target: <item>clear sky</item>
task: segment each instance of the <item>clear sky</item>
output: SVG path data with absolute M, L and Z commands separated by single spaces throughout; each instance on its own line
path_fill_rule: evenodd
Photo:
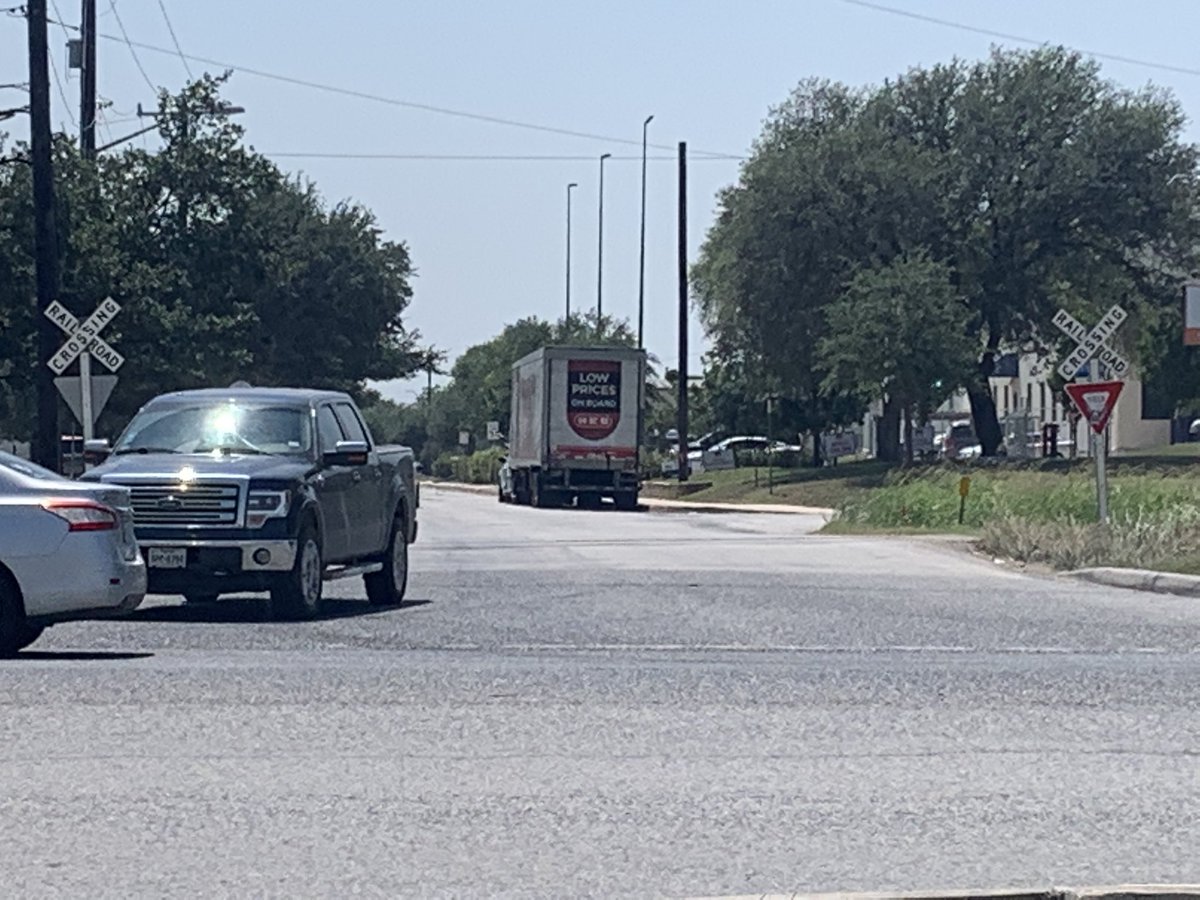
M 668 368 L 676 365 L 676 143 L 686 139 L 691 157 L 689 235 L 693 260 L 712 218 L 716 191 L 737 179 L 737 160 L 702 160 L 703 151 L 744 155 L 769 111 L 800 79 L 815 75 L 854 84 L 877 83 L 912 66 L 985 55 L 991 45 L 1023 46 L 1016 42 L 841 0 L 613 0 L 585 3 L 574 0 L 340 0 L 98 0 L 102 35 L 119 38 L 122 24 L 132 40 L 172 51 L 136 50 L 115 39 L 99 45 L 99 93 L 111 103 L 100 141 L 136 130 L 135 106 L 153 104 L 152 84 L 178 90 L 189 75 L 175 52 L 165 10 L 184 53 L 237 67 L 227 98 L 243 108 L 248 142 L 287 169 L 313 178 L 329 201 L 351 198 L 373 209 L 388 237 L 407 241 L 419 274 L 406 323 L 454 356 L 523 316 L 558 317 L 565 306 L 566 183 L 574 181 L 572 304 L 576 309 L 596 304 L 598 156 L 613 153 L 605 171 L 604 312 L 636 319 L 641 128 L 645 116 L 653 114 L 648 185 L 646 286 L 647 346 Z M 1173 89 L 1191 118 L 1200 117 L 1200 4 L 1191 0 L 995 0 L 879 0 L 895 10 L 1165 67 L 1102 59 L 1105 76 L 1130 87 L 1152 82 Z M 0 84 L 27 80 L 24 19 L 0 15 Z M 54 87 L 54 122 L 74 131 L 79 78 L 66 72 L 65 30 L 52 26 L 52 53 L 69 106 Z M 336 154 L 571 157 L 556 160 L 338 159 Z M 396 102 L 349 96 L 254 74 L 248 69 L 373 95 Z M 587 134 L 575 136 L 436 112 L 420 105 Z M 66 23 L 79 23 L 79 0 L 50 0 Z M 388 385 L 384 394 L 411 401 L 416 383 Z M 704 341 L 693 322 L 691 366 L 697 372 Z M 18 92 L 0 91 L 0 107 L 20 105 Z M 222 67 L 191 59 L 193 74 Z M 20 135 L 25 123 L 10 119 L 10 131 Z

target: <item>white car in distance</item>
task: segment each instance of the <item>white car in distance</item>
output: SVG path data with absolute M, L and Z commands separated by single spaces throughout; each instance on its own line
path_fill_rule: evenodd
M 0 656 L 11 656 L 35 641 L 47 626 L 62 621 L 126 614 L 136 608 L 145 596 L 147 582 L 146 568 L 135 539 L 128 489 L 115 486 L 75 482 L 18 457 L 0 451 Z

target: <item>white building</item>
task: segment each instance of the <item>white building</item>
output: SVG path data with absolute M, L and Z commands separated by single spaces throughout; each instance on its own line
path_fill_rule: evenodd
M 998 359 L 995 374 L 988 380 L 1002 427 L 1011 438 L 1024 431 L 1030 455 L 1041 455 L 1041 436 L 1043 424 L 1057 423 L 1059 452 L 1068 456 L 1073 450 L 1080 456 L 1089 454 L 1089 425 L 1074 413 L 1073 403 L 1061 392 L 1055 392 L 1047 380 L 1054 367 L 1033 354 L 1008 354 Z M 1143 385 L 1135 373 L 1127 377 L 1109 425 L 1108 445 L 1110 453 L 1150 448 L 1169 444 L 1171 436 L 1171 420 L 1167 418 L 1148 418 L 1143 415 Z M 943 404 L 931 418 L 939 435 L 945 433 L 952 423 L 971 419 L 970 403 L 965 391 L 959 391 Z M 863 422 L 864 450 L 872 456 L 877 449 L 876 418 L 883 411 L 876 403 Z M 1010 455 L 1021 454 L 1017 447 L 1008 447 Z

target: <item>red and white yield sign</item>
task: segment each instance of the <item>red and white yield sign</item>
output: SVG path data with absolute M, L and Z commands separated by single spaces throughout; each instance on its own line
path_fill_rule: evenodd
M 99 332 L 115 318 L 122 307 L 110 297 L 101 302 L 90 316 L 82 322 L 56 300 L 47 307 L 44 314 L 68 335 L 67 340 L 49 360 L 48 366 L 60 376 L 75 359 L 85 353 L 89 353 L 114 373 L 124 364 L 124 357 L 99 336 Z
M 1066 390 L 1095 433 L 1102 434 L 1108 423 L 1125 382 L 1111 381 L 1109 382 L 1075 383 L 1066 385 Z

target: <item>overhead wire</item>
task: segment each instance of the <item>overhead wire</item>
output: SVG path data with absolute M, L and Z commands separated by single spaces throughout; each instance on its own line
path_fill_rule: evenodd
M 624 138 L 551 126 L 402 99 L 360 90 L 332 85 L 237 64 L 184 52 L 183 57 L 191 61 L 253 76 L 338 95 L 353 97 L 387 105 L 505 126 L 597 141 L 641 147 L 641 139 Z M 99 36 L 108 40 L 127 43 L 130 47 L 173 56 L 178 55 L 179 51 L 129 39 L 127 35 L 120 37 L 101 33 Z M 733 160 L 744 159 L 742 155 L 691 149 L 692 158 L 705 157 Z M 675 146 L 659 144 L 647 144 L 651 149 L 674 151 Z
M 123 41 L 128 47 L 138 69 L 151 91 L 157 95 L 159 88 L 149 77 L 136 51 L 134 44 L 129 37 L 116 6 L 116 0 L 109 0 L 109 5 L 123 37 Z M 108 35 L 101 35 L 112 40 L 118 40 Z
M 158 0 L 158 4 L 176 50 L 188 76 L 189 81 L 195 80 L 189 65 L 187 58 L 183 52 L 165 5 L 164 0 Z
M 971 25 L 866 0 L 839 0 L 845 4 L 850 5 L 963 31 L 1004 40 L 1035 46 L 1045 46 L 1053 42 L 1041 40 Z M 1196 76 L 1200 76 L 1200 69 L 1147 60 L 1111 53 L 1072 47 L 1075 51 L 1093 57 L 1126 64 Z
M 545 162 L 588 162 L 597 159 L 594 155 L 480 154 L 364 153 L 349 152 L 295 151 L 277 152 L 263 151 L 266 156 L 277 158 L 296 158 L 376 160 L 437 161 L 522 161 Z M 641 155 L 614 155 L 607 158 L 611 161 L 641 161 Z M 647 161 L 676 161 L 678 157 L 665 155 L 646 156 Z M 726 157 L 701 157 L 698 162 L 726 162 Z

